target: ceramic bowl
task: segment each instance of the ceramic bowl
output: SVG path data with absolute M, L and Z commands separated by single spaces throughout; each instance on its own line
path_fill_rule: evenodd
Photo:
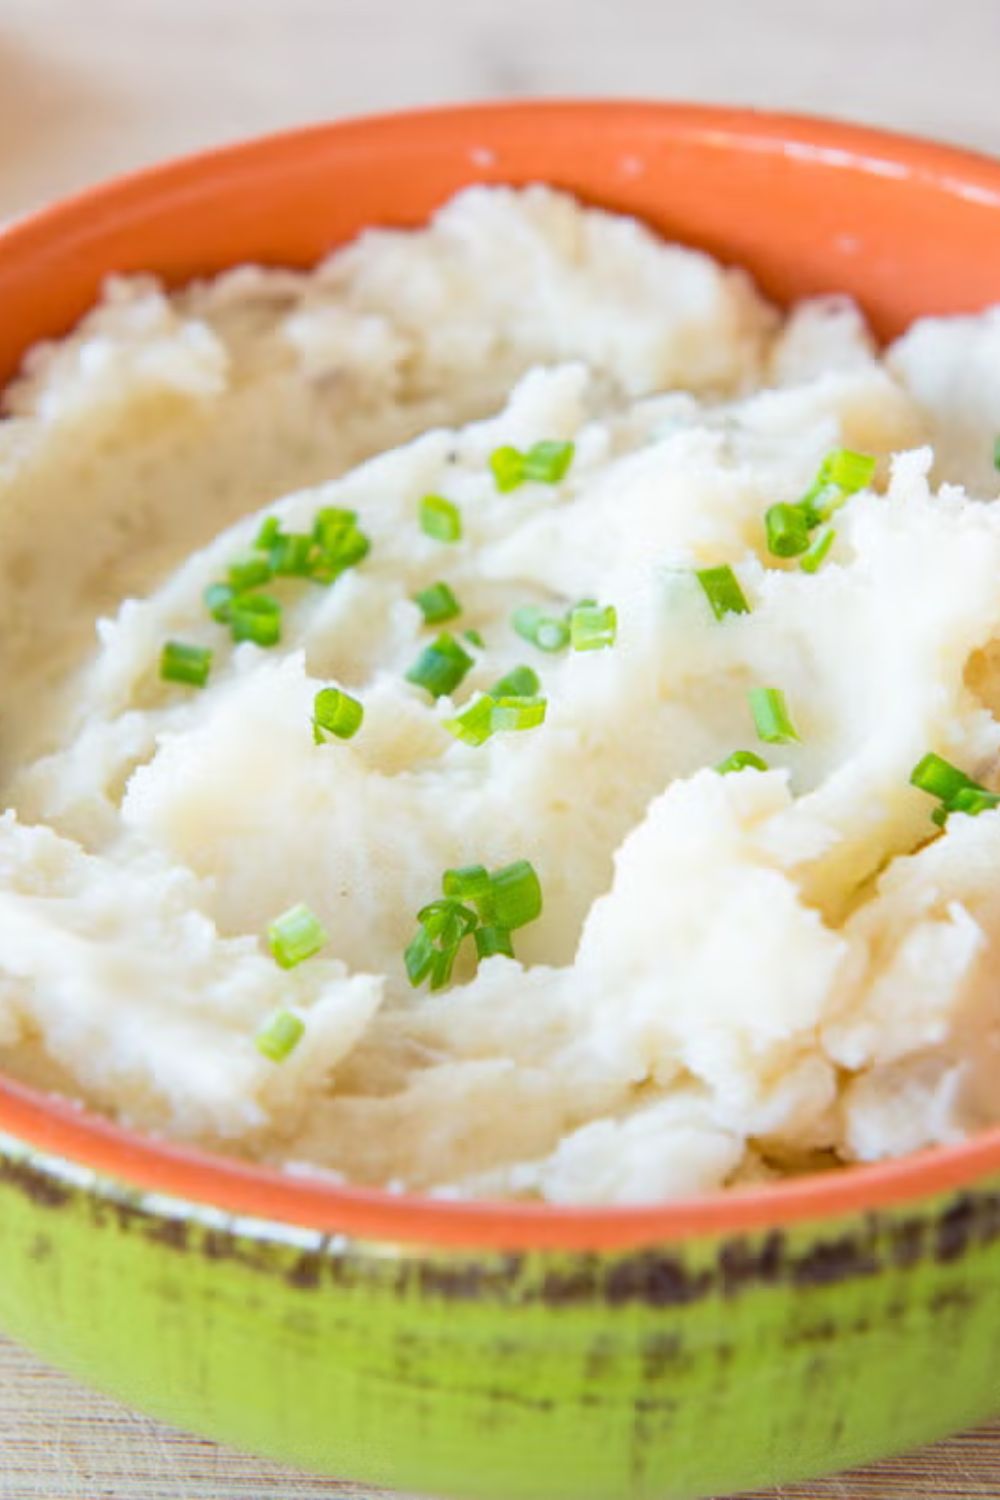
M 928 1440 L 981 1418 L 1000 1402 L 1000 1132 L 917 1158 L 651 1209 L 563 1211 L 538 1206 L 438 1203 L 322 1186 L 139 1139 L 72 1106 L 0 1083 L 0 1326 L 57 1364 L 165 1420 L 318 1471 L 409 1490 L 501 1500 L 611 1500 L 715 1495 L 829 1471 Z M 1000 164 L 930 144 L 828 123 L 663 104 L 565 102 L 412 113 L 320 127 L 169 164 L 82 194 L 0 234 L 0 380 L 35 339 L 67 330 L 110 271 L 155 270 L 173 283 L 243 261 L 308 264 L 367 225 L 414 225 L 469 182 L 549 181 L 749 268 L 776 299 L 843 289 L 857 296 L 881 335 L 895 334 L 917 314 L 973 309 L 1000 297 Z

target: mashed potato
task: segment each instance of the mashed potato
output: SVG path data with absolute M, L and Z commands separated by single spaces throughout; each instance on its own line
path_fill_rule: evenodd
M 0 821 L 0 1067 L 22 1079 L 75 1096 L 135 1127 L 294 1169 L 409 1190 L 587 1203 L 655 1200 L 822 1165 L 908 1153 L 1000 1120 L 1000 812 L 989 804 L 932 821 L 936 801 L 909 779 L 930 751 L 993 787 L 1000 746 L 1000 513 L 991 453 L 1000 418 L 1000 315 L 922 322 L 881 359 L 852 304 L 824 298 L 779 317 L 744 275 L 544 188 L 467 191 L 418 233 L 371 232 L 309 274 L 243 269 L 169 297 L 151 279 L 118 280 L 76 334 L 31 353 L 0 428 L 5 813 Z M 541 914 L 511 934 L 515 957 L 461 947 L 450 984 L 411 986 L 403 956 L 448 869 L 530 861 L 544 894 Z M 236 641 L 204 595 L 254 550 L 263 523 L 304 534 L 327 507 L 354 512 L 371 549 L 329 585 L 285 575 L 263 585 L 282 611 L 279 644 Z M 878 467 L 837 509 L 830 552 L 813 572 L 769 549 L 765 515 L 774 504 L 799 505 L 827 455 L 842 448 L 875 456 Z M 448 725 L 518 665 L 538 674 L 545 722 L 465 744 Z M 544 651 L 511 627 L 512 612 L 530 605 L 559 623 L 584 598 L 617 616 L 612 645 Z M 303 902 L 323 927 L 321 950 L 287 969 L 268 951 L 268 924 Z M 464 678 L 438 699 L 406 674 L 443 629 L 468 657 Z M 491 457 L 559 443 L 566 470 L 502 489 Z M 331 686 L 359 702 L 364 720 L 354 737 L 313 736 L 314 699 Z M 163 679 L 160 654 L 169 640 L 212 652 L 204 687 Z M 798 738 L 761 743 L 750 692 L 779 689 Z M 729 566 L 748 607 L 716 615 L 698 571 Z M 419 524 L 426 495 L 457 507 L 462 536 L 441 541 Z M 413 596 L 444 581 L 461 613 L 431 625 Z M 279 1015 L 296 1043 L 276 1062 L 259 1045 Z M 735 750 L 751 750 L 767 768 L 717 769 Z

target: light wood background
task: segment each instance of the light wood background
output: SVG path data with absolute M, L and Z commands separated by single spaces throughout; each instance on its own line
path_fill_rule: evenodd
M 1000 0 L 446 0 L 0 0 L 0 219 L 110 173 L 204 144 L 340 114 L 465 98 L 572 94 L 665 96 L 735 102 L 837 115 L 945 138 L 1000 153 Z M 371 1500 L 366 1488 L 306 1478 L 174 1433 L 88 1392 L 0 1340 L 0 1500 Z M 1000 1423 L 862 1474 L 784 1490 L 786 1500 L 973 1500 L 1000 1496 Z

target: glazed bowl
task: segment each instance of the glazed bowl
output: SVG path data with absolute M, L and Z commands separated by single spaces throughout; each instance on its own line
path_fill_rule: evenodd
M 57 1364 L 165 1420 L 318 1471 L 393 1487 L 494 1500 L 610 1500 L 720 1495 L 835 1469 L 926 1441 L 983 1417 L 1000 1403 L 1000 1131 L 916 1158 L 653 1208 L 573 1211 L 536 1206 L 429 1201 L 322 1185 L 139 1138 L 70 1105 L 0 1081 L 0 1327 Z M 143 172 L 54 207 L 0 234 L 0 381 L 36 339 L 64 332 L 95 298 L 106 272 L 155 270 L 173 284 L 244 261 L 307 265 L 367 225 L 415 225 L 466 183 L 548 181 L 751 269 L 765 292 L 781 301 L 828 290 L 854 293 L 883 337 L 899 332 L 916 314 L 975 309 L 1000 297 L 1000 164 L 938 146 L 839 125 L 729 110 L 594 102 L 477 107 L 346 122 L 239 146 Z

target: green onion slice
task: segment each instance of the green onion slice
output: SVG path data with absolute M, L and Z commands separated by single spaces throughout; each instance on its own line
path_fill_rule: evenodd
M 539 678 L 530 666 L 520 664 L 495 682 L 489 690 L 491 696 L 498 699 L 506 697 L 531 697 L 538 694 L 540 686 Z
M 510 931 L 501 927 L 483 925 L 475 929 L 474 938 L 478 959 L 485 959 L 500 954 L 513 958 L 514 953 Z
M 487 741 L 494 732 L 493 714 L 495 705 L 491 695 L 483 695 L 458 715 L 443 721 L 443 727 L 456 738 L 471 746 L 478 747 Z
M 537 606 L 527 605 L 515 609 L 511 616 L 511 623 L 517 634 L 545 652 L 554 653 L 565 649 L 570 640 L 570 626 L 566 621 L 547 615 Z
M 932 819 L 938 827 L 943 827 L 950 812 L 960 812 L 973 816 L 1000 805 L 1000 796 L 991 792 L 941 756 L 931 752 L 924 756 L 911 772 L 910 781 L 912 785 L 938 799 L 940 804 L 932 813 Z
M 160 678 L 164 680 L 201 688 L 206 685 L 211 671 L 213 652 L 208 648 L 176 641 L 166 641 L 162 647 L 160 661 Z
M 449 869 L 445 871 L 442 880 L 442 889 L 445 896 L 464 902 L 482 900 L 489 891 L 490 877 L 486 867 L 477 864 Z
M 269 551 L 281 535 L 281 526 L 277 516 L 271 515 L 265 518 L 261 524 L 254 542 L 254 547 L 261 550 Z
M 425 534 L 438 541 L 445 543 L 454 543 L 461 539 L 462 533 L 461 515 L 457 505 L 443 497 L 435 494 L 430 494 L 423 497 L 420 502 L 419 515 L 420 525 Z
M 474 664 L 474 660 L 448 632 L 443 632 L 421 654 L 405 675 L 407 680 L 425 689 L 435 698 L 451 694 L 460 684 Z
M 520 449 L 506 444 L 496 449 L 489 457 L 489 466 L 493 474 L 497 489 L 502 493 L 510 492 L 525 482 L 525 459 Z
M 993 456 L 993 460 L 994 468 L 1000 471 L 1000 434 L 994 439 Z
M 800 506 L 787 503 L 778 503 L 771 506 L 764 515 L 768 549 L 773 555 L 785 558 L 801 555 L 809 548 L 810 530 L 806 516 Z
M 454 618 L 460 614 L 461 608 L 451 588 L 445 582 L 438 582 L 413 594 L 413 600 L 421 610 L 426 624 L 443 623 Z
M 728 613 L 745 614 L 750 612 L 750 608 L 735 573 L 730 565 L 721 565 L 696 571 L 696 576 L 717 619 L 721 620 Z
M 256 1034 L 255 1043 L 257 1049 L 263 1056 L 276 1063 L 284 1061 L 297 1047 L 305 1032 L 305 1024 L 299 1016 L 286 1009 L 274 1014 Z
M 229 607 L 229 622 L 234 642 L 250 641 L 261 647 L 271 647 L 281 640 L 282 617 L 281 604 L 271 596 L 262 594 L 237 595 Z
M 485 896 L 474 900 L 481 919 L 485 925 L 502 927 L 510 931 L 537 919 L 541 913 L 543 904 L 541 887 L 537 874 L 529 861 L 520 860 L 491 873 L 489 889 Z
M 836 538 L 836 531 L 830 527 L 825 527 L 815 538 L 806 552 L 801 559 L 800 566 L 803 571 L 812 574 L 816 573 L 822 565 L 828 554 Z
M 347 693 L 335 687 L 328 687 L 317 692 L 314 701 L 312 722 L 315 744 L 322 744 L 329 734 L 341 739 L 350 739 L 357 733 L 363 721 L 364 711 L 363 704 Z
M 719 774 L 725 775 L 745 769 L 750 768 L 760 771 L 765 771 L 769 769 L 767 762 L 753 752 L 746 750 L 738 750 L 733 752 L 715 768 Z
M 833 450 L 825 457 L 817 475 L 817 484 L 821 486 L 832 485 L 846 495 L 851 495 L 867 487 L 874 477 L 878 460 L 871 455 L 843 448 Z
M 617 613 L 614 606 L 577 605 L 570 616 L 570 631 L 572 650 L 577 651 L 602 649 L 614 646 L 617 630 Z
M 485 650 L 485 642 L 480 632 L 475 629 L 469 629 L 463 632 L 463 637 L 478 649 Z
M 279 965 L 285 969 L 291 969 L 318 952 L 328 941 L 327 933 L 318 919 L 308 906 L 300 903 L 285 911 L 268 926 L 267 939 L 272 954 Z
M 759 738 L 766 743 L 788 743 L 799 739 L 788 712 L 784 695 L 780 689 L 769 687 L 754 687 L 749 690 L 749 703 Z
M 495 699 L 491 697 L 491 723 L 493 732 L 522 731 L 537 727 L 545 721 L 548 701 L 543 697 L 535 696 L 509 695 Z
M 235 592 L 244 592 L 270 580 L 273 571 L 268 557 L 254 553 L 244 558 L 238 559 L 228 566 L 227 574 L 229 587 Z
M 228 623 L 230 616 L 230 608 L 235 591 L 229 584 L 216 582 L 207 586 L 203 594 L 203 600 L 213 619 L 221 623 Z
M 560 482 L 564 477 L 573 461 L 575 446 L 572 441 L 543 440 L 535 443 L 524 455 L 524 479 L 531 481 L 553 484 Z

